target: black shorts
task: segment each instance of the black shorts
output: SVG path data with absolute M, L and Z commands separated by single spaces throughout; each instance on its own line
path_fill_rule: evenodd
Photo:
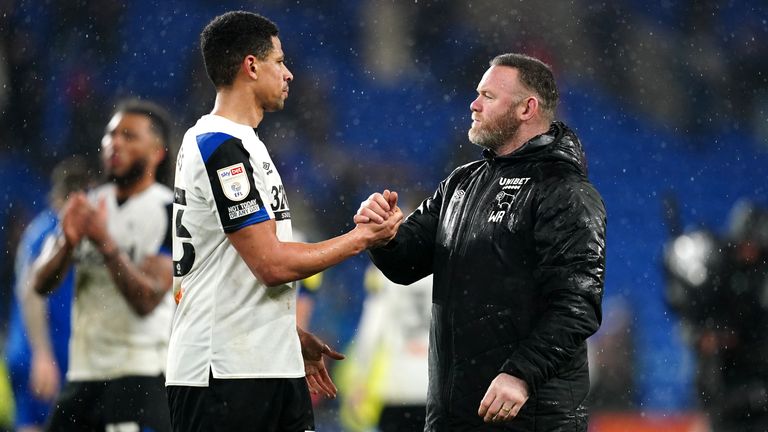
M 82 381 L 68 382 L 62 390 L 56 402 L 55 407 L 46 427 L 47 432 L 102 432 L 106 430 L 123 431 L 138 431 L 151 430 L 155 432 L 167 432 L 171 431 L 169 413 L 167 407 L 167 398 L 164 387 L 164 375 L 153 377 L 133 376 L 104 381 Z
M 209 387 L 169 386 L 167 390 L 173 430 L 179 432 L 238 432 L 242 431 L 265 432 L 297 432 L 314 431 L 314 418 L 309 390 L 304 378 L 246 379 L 216 379 L 210 376 Z

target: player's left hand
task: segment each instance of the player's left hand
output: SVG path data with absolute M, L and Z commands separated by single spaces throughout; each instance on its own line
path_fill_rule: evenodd
M 500 373 L 491 383 L 487 391 L 480 404 L 478 414 L 486 423 L 495 422 L 502 422 L 511 420 L 516 417 L 519 411 L 529 398 L 529 392 L 527 383 L 521 379 L 505 373 Z
M 41 351 L 33 354 L 30 370 L 30 375 L 29 386 L 32 393 L 38 400 L 46 402 L 52 402 L 56 397 L 60 389 L 61 379 L 55 360 L 51 353 Z
M 305 331 L 299 328 L 299 333 L 307 383 L 311 393 L 317 394 L 321 392 L 330 398 L 335 398 L 337 393 L 337 389 L 332 380 L 324 363 L 323 355 L 335 360 L 341 360 L 345 358 L 344 355 L 334 350 L 313 334 Z

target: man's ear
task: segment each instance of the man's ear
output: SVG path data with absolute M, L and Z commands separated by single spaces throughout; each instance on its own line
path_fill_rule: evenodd
M 521 120 L 525 121 L 529 120 L 535 116 L 539 111 L 540 107 L 538 99 L 534 96 L 530 96 L 523 101 L 524 105 L 521 113 L 520 112 Z
M 168 150 L 162 143 L 159 138 L 155 150 L 152 154 L 152 156 L 155 160 L 156 165 L 158 166 L 163 163 L 163 162 L 168 156 Z
M 253 55 L 249 55 L 244 58 L 242 65 L 243 70 L 246 75 L 255 80 L 258 79 L 258 74 L 259 62 L 257 58 Z

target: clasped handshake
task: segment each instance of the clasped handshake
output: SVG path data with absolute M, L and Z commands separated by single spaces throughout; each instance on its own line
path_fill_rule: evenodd
M 381 193 L 375 193 L 369 196 L 367 200 L 363 201 L 353 219 L 356 225 L 355 231 L 359 231 L 366 236 L 367 243 L 369 248 L 381 247 L 385 245 L 394 238 L 401 223 L 403 222 L 404 216 L 401 210 L 397 205 L 397 201 L 398 197 L 397 192 L 385 190 Z

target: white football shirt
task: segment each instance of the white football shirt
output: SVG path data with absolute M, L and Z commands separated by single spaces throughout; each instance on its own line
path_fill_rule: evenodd
M 177 160 L 173 219 L 174 295 L 178 306 L 173 321 L 167 368 L 167 385 L 207 386 L 210 372 L 216 378 L 296 378 L 305 376 L 296 326 L 296 292 L 292 283 L 269 288 L 256 278 L 225 235 L 272 218 L 276 221 L 276 236 L 282 241 L 292 241 L 290 213 L 281 178 L 264 145 L 252 128 L 215 115 L 205 115 L 186 132 Z
M 71 381 L 96 380 L 105 380 L 128 376 L 157 376 L 165 370 L 167 347 L 174 306 L 170 292 L 151 313 L 143 317 L 138 315 L 130 306 L 113 281 L 101 255 L 90 241 L 83 241 L 73 254 L 76 273 L 75 292 L 72 316 L 69 369 L 66 378 Z M 156 183 L 121 204 L 117 202 L 115 185 L 110 183 L 101 186 L 88 195 L 94 206 L 103 199 L 106 205 L 108 230 L 122 252 L 128 255 L 133 263 L 140 264 L 146 257 L 163 253 L 170 254 L 169 216 L 173 193 L 166 187 Z

